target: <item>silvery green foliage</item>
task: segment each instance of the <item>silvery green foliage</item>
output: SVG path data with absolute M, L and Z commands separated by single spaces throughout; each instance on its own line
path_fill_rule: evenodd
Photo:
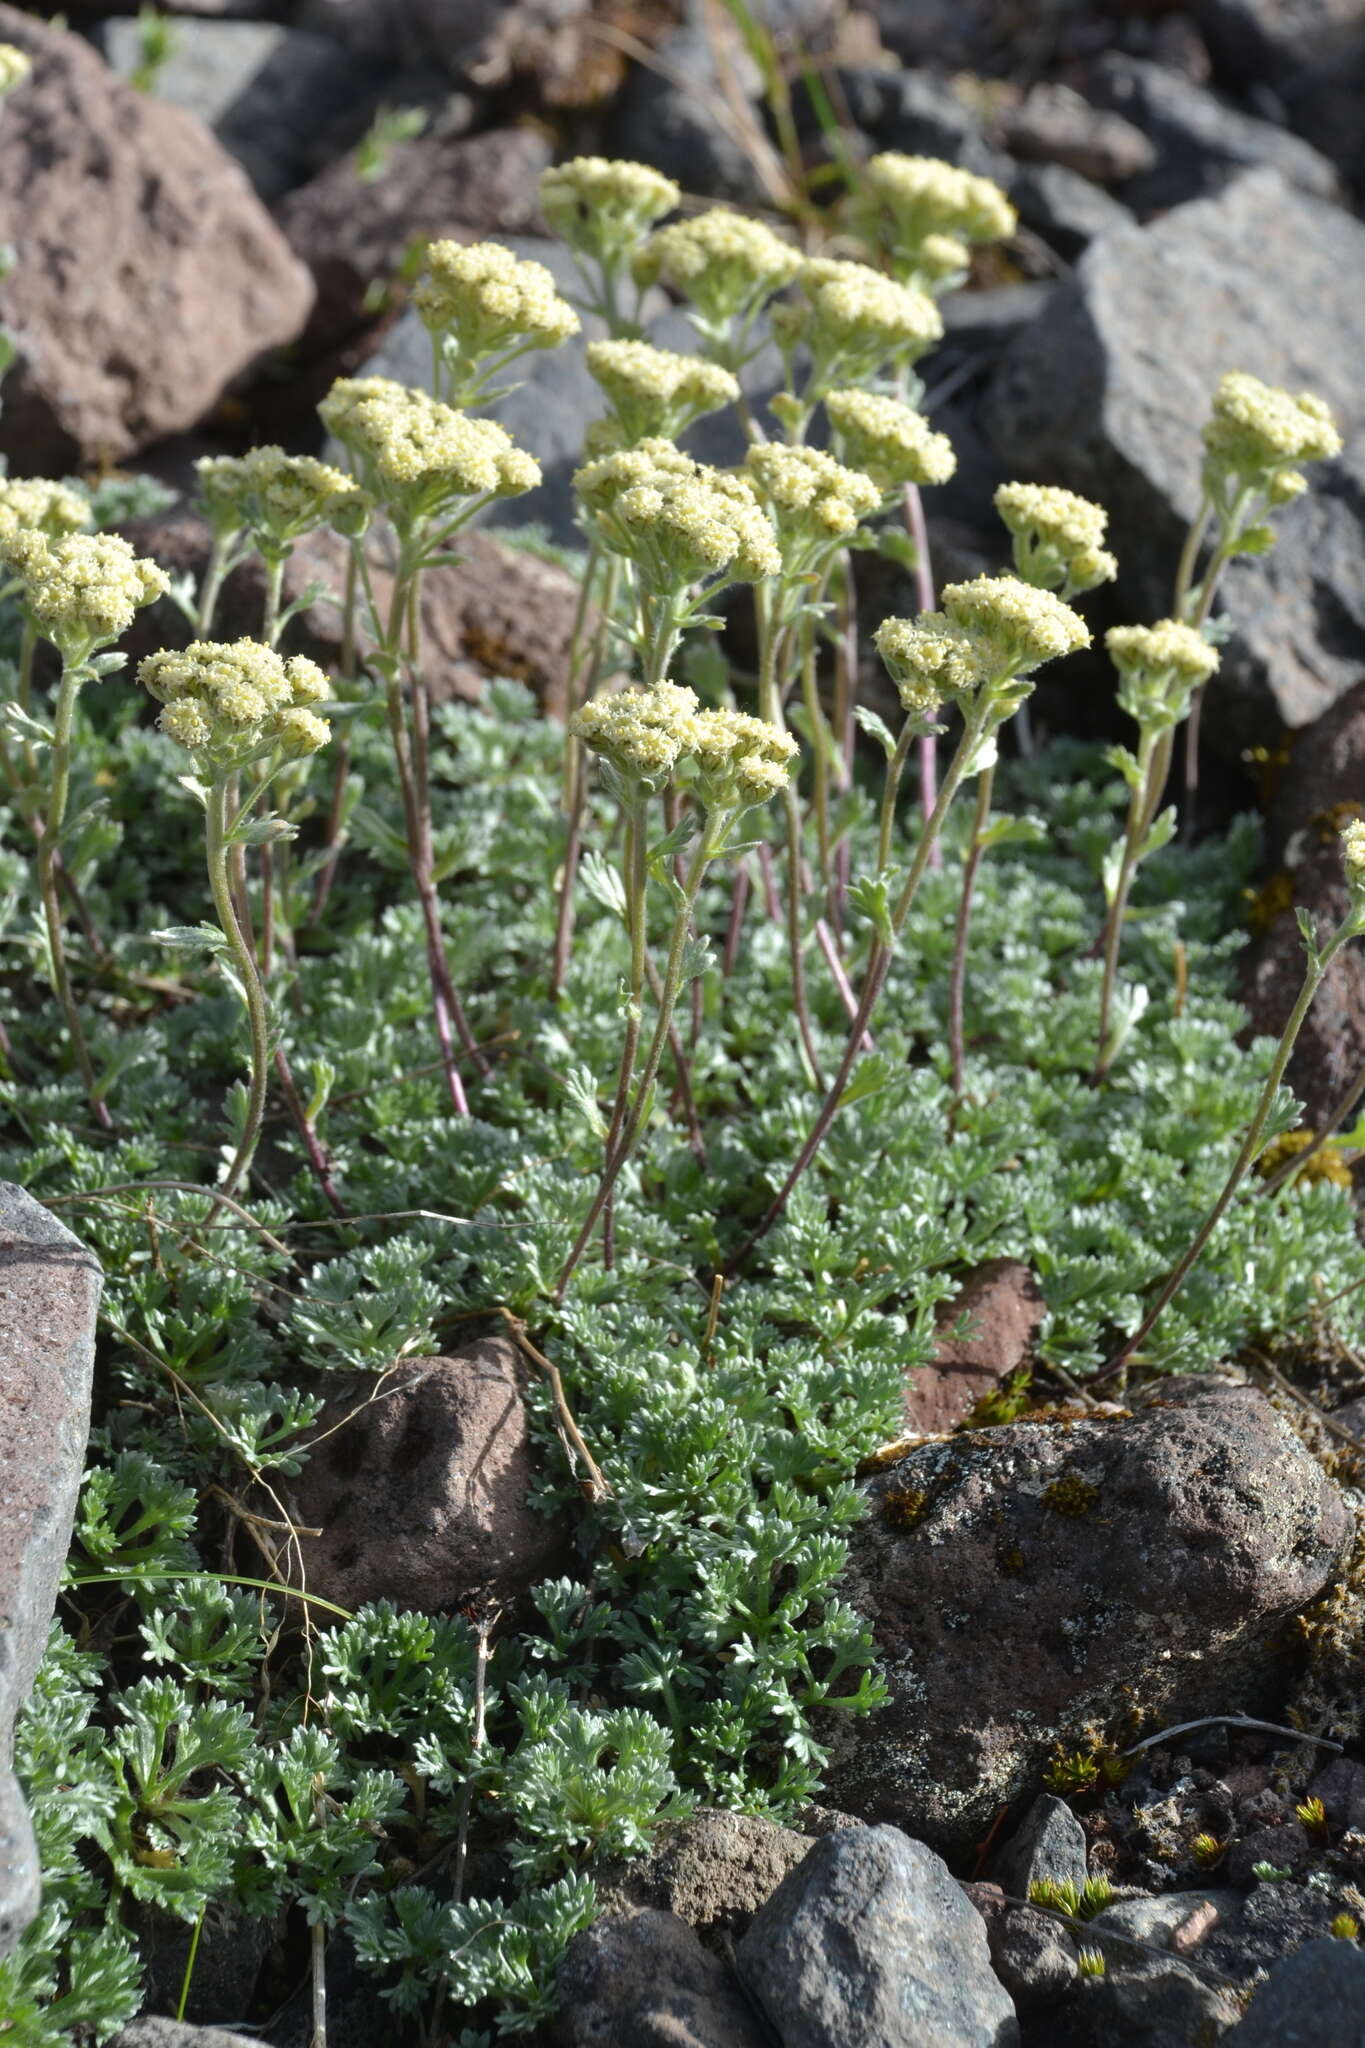
M 819 1790 L 828 1726 L 881 1698 L 866 1626 L 839 1593 L 858 1460 L 897 1428 L 903 1376 L 930 1354 L 935 1311 L 966 1266 L 1008 1252 L 1034 1265 L 1047 1303 L 1040 1353 L 1082 1377 L 1103 1359 L 1217 1194 L 1265 1071 L 1268 1048 L 1238 1049 L 1230 967 L 1257 835 L 1249 823 L 1189 854 L 1165 847 L 1143 869 L 1124 969 L 1149 1000 L 1104 1092 L 1088 1087 L 1099 963 L 1089 959 L 1122 776 L 1075 747 L 1002 774 L 1011 808 L 1048 828 L 1000 841 L 981 875 L 967 997 L 968 1099 L 947 1145 L 944 1025 L 956 868 L 928 877 L 909 923 L 858 1090 L 757 1264 L 725 1288 L 713 1333 L 697 1275 L 724 1262 L 788 1165 L 812 1108 L 791 1025 L 785 935 L 756 914 L 730 979 L 709 973 L 694 1082 L 706 1164 L 670 1114 L 665 1070 L 653 1121 L 619 1190 L 617 1266 L 585 1263 L 558 1317 L 544 1307 L 601 1154 L 588 1106 L 605 1093 L 619 1045 L 624 936 L 611 902 L 584 900 L 564 1003 L 547 1002 L 560 742 L 517 685 L 495 685 L 483 710 L 439 713 L 432 764 L 453 969 L 499 1055 L 465 1122 L 446 1119 L 429 1049 L 422 929 L 406 893 L 384 734 L 353 720 L 353 773 L 364 785 L 324 936 L 307 935 L 280 1017 L 297 1073 L 324 1059 L 330 1082 L 320 1126 L 354 1222 L 339 1228 L 282 1119 L 251 1212 L 293 1257 L 250 1228 L 219 1230 L 203 1254 L 208 1193 L 116 1194 L 119 1185 L 201 1178 L 238 1068 L 235 1005 L 201 955 L 153 949 L 138 934 L 200 916 L 196 811 L 167 809 L 169 746 L 111 686 L 77 752 L 73 813 L 103 796 L 100 846 L 71 860 L 114 956 L 88 1007 L 93 1055 L 118 1071 L 119 1131 L 99 1146 L 41 1008 L 17 1018 L 1 1169 L 61 1208 L 106 1265 L 105 1400 L 75 1538 L 64 1615 L 90 1649 L 59 1629 L 18 1740 L 46 1873 L 46 1915 L 0 1970 L 0 2002 L 25 2048 L 56 2048 L 77 2024 L 106 2037 L 139 2007 L 139 1968 L 120 1900 L 129 1896 L 194 1919 L 207 1899 L 346 1926 L 399 2013 L 427 2017 L 438 1994 L 468 2048 L 537 2023 L 562 1945 L 591 1915 L 593 1853 L 630 1854 L 693 1799 L 784 1817 Z M 318 1611 L 307 1660 L 270 1595 L 223 1579 L 223 1502 L 302 1462 L 330 1368 L 383 1368 L 398 1350 L 454 1349 L 498 1303 L 533 1318 L 614 1492 L 585 1507 L 533 1385 L 539 1504 L 573 1512 L 578 1564 L 537 1590 L 534 1625 L 493 1643 L 476 1743 L 477 1636 L 469 1621 L 367 1608 L 349 1621 Z M 1344 1193 L 1321 1185 L 1238 1205 L 1156 1334 L 1161 1367 L 1192 1370 L 1285 1334 L 1365 1270 Z M 32 946 L 28 868 L 0 852 L 0 912 L 12 964 Z M 836 992 L 811 974 L 814 1030 L 831 1064 L 847 1025 Z M 704 930 L 724 933 L 730 885 L 721 871 L 701 903 Z M 474 1854 L 458 1906 L 448 1880 L 465 1813 Z M 316 857 L 307 829 L 294 849 L 301 893 Z M 1335 1310 L 1348 1339 L 1362 1330 L 1355 1295 Z M 1175 996 L 1175 940 L 1186 947 L 1188 990 Z M 855 802 L 850 828 L 865 853 L 871 828 Z

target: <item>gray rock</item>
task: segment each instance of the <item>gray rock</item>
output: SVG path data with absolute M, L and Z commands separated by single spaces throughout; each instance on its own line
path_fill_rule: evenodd
M 894 70 L 870 66 L 842 66 L 834 78 L 853 123 L 876 149 L 936 156 L 977 173 L 1009 181 L 1010 161 L 986 141 L 978 115 L 956 92 L 950 80 L 938 72 L 915 69 Z M 807 101 L 804 125 L 814 134 L 818 125 Z M 797 94 L 798 113 L 804 96 Z
M 745 205 L 769 204 L 772 198 L 735 131 L 734 119 L 714 75 L 710 43 L 702 29 L 684 26 L 665 37 L 656 50 L 658 62 L 668 73 L 640 66 L 633 68 L 616 108 L 612 153 L 648 163 L 679 181 L 686 192 Z
M 0 1499 L 5 1505 L 0 1521 L 0 1958 L 7 1954 L 39 1908 L 40 1880 L 27 1811 L 10 1767 L 12 1728 L 43 1656 L 71 1532 L 88 1433 L 96 1320 L 101 1284 L 99 1261 L 68 1230 L 18 1186 L 0 1181 Z
M 1010 1999 L 991 1971 L 986 1933 L 980 1917 L 936 1854 L 893 1827 L 846 1830 L 821 1840 L 764 1907 L 737 1949 L 739 1976 L 786 2048 L 947 2048 L 1013 2048 L 1019 2037 Z
M 695 1930 L 706 1946 L 724 1953 L 728 1943 L 739 1937 L 780 1884 L 811 1850 L 811 1838 L 759 1816 L 702 1808 L 683 1822 L 666 1825 L 657 1832 L 648 1855 L 625 1863 L 594 1864 L 594 1878 L 600 1909 L 607 1914 L 652 1909 L 670 1912 Z
M 144 2006 L 154 2011 L 176 2011 L 193 1945 L 194 1960 L 184 2017 L 193 2024 L 234 2024 L 247 2019 L 260 1970 L 279 1930 L 269 1917 L 248 1914 L 232 1900 L 216 1900 L 206 1909 L 195 1945 L 196 1927 L 151 1906 L 125 1908 L 125 1921 L 135 1937 L 143 1970 Z
M 1365 1764 L 1350 1758 L 1335 1758 L 1314 1778 L 1309 1787 L 1309 1796 L 1321 1799 L 1330 1826 L 1335 1830 L 1365 1832 Z
M 330 124 L 378 96 L 384 75 L 361 63 L 332 37 L 261 21 L 189 20 L 174 23 L 175 46 L 155 78 L 155 97 L 198 118 L 243 166 L 262 199 L 271 202 L 309 175 L 312 144 Z M 143 59 L 138 21 L 124 16 L 104 23 L 100 42 L 113 72 L 130 78 Z
M 1148 136 L 1117 112 L 1093 106 L 1068 86 L 1051 82 L 1034 85 L 1016 106 L 1006 108 L 1000 118 L 1000 133 L 1011 154 L 1026 163 L 1060 166 L 1100 185 L 1121 183 L 1154 168 L 1158 152 Z
M 1040 318 L 1055 288 L 1048 282 L 1028 281 L 954 293 L 942 304 L 945 332 L 943 341 L 927 366 L 926 375 L 931 389 L 941 362 L 961 353 L 997 356 Z
M 837 1745 L 828 1795 L 845 1810 L 896 1822 L 938 1845 L 964 1847 L 982 1837 L 999 1807 L 1036 1782 L 1055 1747 L 1083 1742 L 1087 1727 L 1107 1724 L 1120 1698 L 1167 1722 L 1248 1706 L 1276 1683 L 1275 1645 L 1287 1619 L 1323 1591 L 1338 1568 L 1350 1523 L 1341 1494 L 1274 1410 L 1256 1391 L 1199 1380 L 1176 1384 L 1135 1413 L 1052 1425 L 1023 1422 L 921 1446 L 864 1484 L 871 1515 L 855 1529 L 844 1590 L 870 1622 L 891 1695 L 888 1707 L 857 1730 L 830 1731 Z
M 1104 1977 L 1083 1977 L 1053 2036 L 1057 2048 L 1133 2048 L 1193 2048 L 1193 2044 L 1215 2043 L 1240 2013 L 1230 1992 L 1202 1979 L 1192 1969 L 1174 1960 L 1121 1965 L 1110 1955 Z
M 193 2025 L 166 2017 L 150 2016 L 135 2020 L 113 2039 L 110 2048 L 260 2048 L 259 2036 L 249 2036 L 220 2028 Z
M 331 1373 L 325 1378 L 330 1397 L 318 1425 L 316 1449 L 288 1492 L 298 1526 L 322 1533 L 294 1537 L 311 1591 L 352 1608 L 386 1597 L 400 1607 L 442 1612 L 476 1603 L 509 1609 L 536 1583 L 566 1562 L 564 1525 L 533 1511 L 526 1500 L 533 1476 L 520 1354 L 510 1340 L 490 1336 L 447 1358 L 404 1360 L 379 1387 L 369 1373 Z
M 1117 226 L 1131 224 L 1132 212 L 1098 185 L 1060 164 L 1032 164 L 1020 170 L 1010 182 L 1009 195 L 1023 224 L 1069 261 L 1080 255 L 1091 242 Z
M 1027 1899 L 1031 1884 L 1044 1880 L 1083 1885 L 1087 1875 L 1087 1844 L 1084 1829 L 1064 1801 L 1051 1795 L 1041 1795 L 1033 1801 L 1021 1825 L 994 1860 L 991 1876 L 1006 1894 Z
M 1211 1906 L 1216 1916 L 1210 1927 L 1239 1922 L 1242 1916 L 1242 1894 L 1224 1888 L 1205 1891 L 1192 1890 L 1119 1900 L 1096 1916 L 1092 1924 L 1097 1931 L 1109 1931 L 1157 1948 L 1168 1948 L 1181 1929 L 1188 1926 L 1195 1917 L 1207 1918 L 1206 1909 Z
M 1002 459 L 1017 473 L 1066 484 L 1106 503 L 1120 566 L 1121 617 L 1157 617 L 1168 609 L 1175 560 L 1199 498 L 1200 433 L 1220 376 L 1241 367 L 1272 383 L 1317 391 L 1333 405 L 1349 445 L 1341 462 L 1314 466 L 1309 493 L 1276 519 L 1277 545 L 1265 558 L 1234 564 L 1219 602 L 1237 632 L 1225 652 L 1204 728 L 1208 744 L 1231 758 L 1280 728 L 1308 724 L 1359 677 L 1365 615 L 1365 437 L 1365 390 L 1355 338 L 1365 331 L 1365 226 L 1291 189 L 1272 171 L 1249 173 L 1217 198 L 1183 206 L 1147 228 L 1117 228 L 1090 246 L 1073 276 L 1055 287 L 1040 318 L 1016 338 L 995 375 L 984 409 L 984 425 Z
M 1231 1885 L 1251 1885 L 1257 1881 L 1256 1865 L 1265 1864 L 1294 1876 L 1301 1876 L 1309 1866 L 1313 1852 L 1307 1833 L 1297 1820 L 1290 1819 L 1279 1825 L 1256 1827 L 1243 1834 L 1231 1845 L 1222 1871 Z
M 1365 34 L 1365 0 L 1196 0 L 1193 12 L 1219 75 L 1235 85 L 1262 82 L 1282 88 L 1287 73 L 1318 71 L 1353 55 Z
M 1049 2007 L 1065 1996 L 1078 1979 L 1077 1947 L 1063 1926 L 1050 1916 L 1030 1909 L 1015 1909 L 1006 1913 L 989 1935 L 991 1958 L 995 1972 L 1022 2015 Z
M 1229 2048 L 1326 2048 L 1365 2048 L 1365 1955 L 1353 1942 L 1328 1938 L 1310 1942 L 1274 1967 L 1268 1981 L 1257 1991 L 1244 2018 L 1224 2037 Z
M 558 1971 L 556 2037 L 564 2048 L 763 2048 L 763 2036 L 728 1968 L 703 1948 L 693 1930 L 671 1913 L 651 1911 L 602 1918 L 572 1939 Z
M 1276 170 L 1291 184 L 1319 198 L 1339 197 L 1340 181 L 1334 165 L 1302 138 L 1233 108 L 1217 96 L 1166 67 L 1113 52 L 1096 65 L 1090 80 L 1093 97 L 1140 128 L 1157 147 L 1156 166 L 1124 184 L 1120 197 L 1139 212 L 1157 211 L 1219 190 L 1241 171 L 1262 166 Z

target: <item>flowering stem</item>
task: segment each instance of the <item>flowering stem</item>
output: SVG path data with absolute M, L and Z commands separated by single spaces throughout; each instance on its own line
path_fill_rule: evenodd
M 227 1177 L 219 1191 L 223 1196 L 232 1197 L 245 1179 L 255 1153 L 264 1114 L 270 1054 L 266 998 L 254 954 L 238 920 L 228 873 L 228 779 L 218 778 L 210 788 L 207 799 L 207 861 L 209 881 L 218 920 L 236 968 L 247 1013 L 251 1042 L 251 1063 L 247 1113 L 243 1133 Z
M 325 837 L 325 857 L 319 875 L 309 921 L 315 925 L 321 922 L 333 886 L 340 855 L 350 757 L 350 732 L 348 721 L 343 727 L 336 751 L 333 786 Z M 348 551 L 343 600 L 343 621 L 340 672 L 342 684 L 353 683 L 355 676 L 355 637 L 358 585 L 358 552 L 363 542 L 355 540 Z
M 961 895 L 955 930 L 949 984 L 948 1027 L 952 1096 L 950 1127 L 958 1112 L 964 1095 L 964 992 L 975 882 L 985 851 L 985 835 L 990 818 L 995 770 L 993 762 L 982 770 L 979 780 L 976 809 L 967 856 L 963 871 Z
M 788 867 L 786 922 L 791 969 L 793 1006 L 809 1073 L 816 1088 L 823 1086 L 808 1002 L 803 949 L 802 912 L 804 903 L 801 816 L 796 790 L 789 781 L 783 793 Z M 763 585 L 755 585 L 755 601 L 760 640 L 758 695 L 760 716 L 781 731 L 785 729 L 778 672 L 778 653 L 787 636 L 781 608 Z
M 894 951 L 946 817 L 967 768 L 995 713 L 987 693 L 982 692 L 974 703 L 938 794 L 933 810 L 925 824 L 907 877 L 891 918 L 890 945 L 876 938 L 870 952 L 862 994 L 840 1065 L 815 1122 L 791 1170 L 760 1224 L 729 1261 L 727 1271 L 735 1271 L 783 1214 L 792 1193 L 818 1151 L 841 1106 L 847 1085 L 862 1051 L 876 1005 L 886 981 Z M 896 751 L 902 766 L 909 736 L 904 729 Z M 883 840 L 890 846 L 885 804 L 883 811 Z
M 597 1222 L 622 1170 L 637 1144 L 651 1105 L 653 1091 L 682 979 L 688 938 L 696 899 L 707 867 L 723 845 L 733 815 L 727 812 L 710 812 L 693 855 L 674 918 L 667 963 L 654 1032 L 631 1107 L 580 1232 L 557 1281 L 554 1296 L 556 1304 L 562 1301 L 573 1273 L 591 1241 Z
M 200 591 L 197 621 L 197 633 L 200 638 L 210 638 L 215 613 L 223 582 L 231 565 L 231 549 L 228 537 L 215 532 Z
M 574 926 L 574 894 L 582 844 L 582 826 L 587 797 L 587 781 L 583 751 L 572 734 L 567 736 L 565 765 L 569 828 L 561 874 L 550 990 L 551 1001 L 560 999 L 566 981 Z M 593 640 L 588 666 L 582 674 L 583 687 L 580 692 L 580 668 L 577 656 L 579 625 L 577 618 L 571 640 L 570 671 L 566 694 L 566 725 L 600 676 L 610 621 L 614 613 L 618 583 L 618 560 L 608 555 L 603 569 L 598 628 Z M 594 575 L 594 555 L 590 553 L 579 602 L 586 615 L 589 585 Z
M 1161 753 L 1163 741 L 1169 762 L 1170 731 L 1158 737 L 1154 728 L 1144 727 L 1140 733 L 1136 782 L 1131 791 L 1122 853 L 1112 901 L 1102 935 L 1103 962 L 1096 1063 L 1090 1078 L 1094 1086 L 1106 1079 L 1116 1048 L 1110 1047 L 1110 1026 L 1123 924 L 1138 859 L 1137 851 L 1149 826 L 1144 824 L 1150 805 L 1153 785 L 1159 793 L 1166 772 L 1161 767 L 1159 781 L 1154 771 L 1154 757 Z
M 816 822 L 822 884 L 828 896 L 832 889 L 833 871 L 829 808 L 831 777 L 831 732 L 819 699 L 815 642 L 813 621 L 808 619 L 803 626 L 801 676 L 802 696 L 813 743 L 814 767 L 813 809 Z
M 1354 909 L 1320 952 L 1310 949 L 1309 962 L 1295 1006 L 1285 1026 L 1249 1128 L 1224 1187 L 1185 1253 L 1173 1268 L 1139 1326 L 1090 1384 L 1110 1379 L 1122 1371 L 1142 1347 L 1162 1313 L 1178 1291 L 1222 1219 L 1262 1147 L 1262 1135 L 1300 1029 L 1334 956 L 1360 928 Z
M 936 598 L 926 522 L 921 494 L 917 485 L 907 482 L 904 495 L 905 524 L 914 544 L 917 603 L 921 614 L 935 610 Z M 922 814 L 928 819 L 935 805 L 937 772 L 936 740 L 931 733 L 920 736 L 919 757 Z M 935 841 L 930 854 L 931 865 L 937 870 L 942 864 L 941 849 Z
M 630 953 L 629 988 L 625 1038 L 611 1117 L 604 1146 L 604 1171 L 609 1165 L 619 1140 L 627 1108 L 641 1031 L 646 955 L 647 875 L 646 862 L 646 804 L 642 796 L 633 801 L 627 812 L 623 872 Z
M 1261 1192 L 1266 1195 L 1274 1194 L 1286 1181 L 1299 1176 L 1308 1163 L 1323 1149 L 1365 1095 L 1365 1066 L 1358 1076 L 1327 1113 L 1318 1130 L 1302 1150 L 1289 1156 L 1264 1182 Z
M 836 565 L 836 578 L 839 595 L 839 626 L 836 647 L 834 724 L 840 751 L 837 773 L 837 788 L 844 794 L 852 787 L 852 770 L 856 741 L 855 713 L 858 677 L 858 617 L 852 553 L 847 548 L 841 552 Z M 850 840 L 845 832 L 835 851 L 835 884 L 830 903 L 830 914 L 835 933 L 842 937 L 845 903 L 851 864 Z
M 73 715 L 81 677 L 69 666 L 64 666 L 56 701 L 50 757 L 51 772 L 46 813 L 38 843 L 39 880 L 55 986 L 82 1081 L 101 1129 L 113 1130 L 112 1117 L 101 1096 L 72 988 L 64 947 L 58 883 L 58 844 L 68 802 Z

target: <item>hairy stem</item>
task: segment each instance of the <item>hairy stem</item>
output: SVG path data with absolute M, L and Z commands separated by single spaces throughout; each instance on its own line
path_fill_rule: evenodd
M 950 1123 L 955 1119 L 964 1095 L 964 993 L 976 878 L 985 853 L 985 834 L 989 823 L 996 766 L 992 762 L 979 776 L 976 810 L 962 880 L 949 981 L 948 1026 L 952 1096 Z
M 254 954 L 239 922 L 229 880 L 228 851 L 228 798 L 226 778 L 219 778 L 209 790 L 207 802 L 207 856 L 208 874 L 216 914 L 238 975 L 246 1008 L 251 1042 L 251 1063 L 246 1121 L 234 1160 L 219 1192 L 223 1197 L 233 1197 L 246 1178 L 257 1146 L 264 1113 L 270 1055 L 266 999 Z
M 921 613 L 932 612 L 937 605 L 928 536 L 921 493 L 917 485 L 907 482 L 904 493 L 905 525 L 915 546 L 915 568 L 917 603 Z M 920 737 L 919 761 L 922 813 L 927 820 L 933 810 L 936 798 L 937 764 L 936 739 L 931 733 Z M 930 854 L 931 865 L 936 869 L 942 865 L 942 850 L 935 841 Z
M 100 1093 L 72 986 L 65 952 L 58 880 L 58 844 L 67 809 L 70 777 L 72 727 L 80 677 L 70 667 L 64 667 L 56 701 L 50 757 L 50 777 L 46 810 L 37 850 L 40 887 L 55 986 L 83 1085 L 100 1126 L 107 1131 L 113 1128 L 112 1117 Z

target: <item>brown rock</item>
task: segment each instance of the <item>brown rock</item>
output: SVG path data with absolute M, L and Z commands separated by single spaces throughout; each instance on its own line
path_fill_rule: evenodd
M 652 1911 L 602 1918 L 572 1939 L 558 1971 L 556 2037 L 564 2048 L 763 2048 L 764 2038 L 729 1970 L 702 1947 L 694 1931 L 671 1913 Z
M 17 247 L 17 266 L 3 287 L 3 314 L 21 353 L 6 381 L 0 443 L 14 471 L 55 470 L 104 455 L 118 459 L 193 423 L 217 400 L 227 384 L 264 351 L 290 341 L 302 328 L 312 300 L 312 282 L 250 189 L 244 175 L 202 126 L 183 113 L 120 83 L 82 39 L 47 27 L 15 9 L 0 5 L 0 39 L 17 44 L 34 59 L 33 75 L 7 100 L 0 132 L 0 226 Z
M 642 1858 L 593 1868 L 599 1903 L 604 1912 L 617 1913 L 656 1909 L 672 1913 L 695 1930 L 705 1946 L 724 1954 L 787 1875 L 801 1862 L 812 1846 L 810 1838 L 762 1817 L 703 1808 L 682 1822 L 661 1827 L 648 1854 Z
M 1340 830 L 1347 821 L 1365 814 L 1365 681 L 1359 682 L 1317 719 L 1297 742 L 1272 809 L 1269 826 L 1269 865 L 1280 875 L 1284 904 L 1260 939 L 1248 949 L 1242 960 L 1241 991 L 1254 1032 L 1278 1037 L 1299 994 L 1306 964 L 1295 908 L 1308 909 L 1324 938 L 1341 918 L 1348 902 L 1341 861 Z M 1365 952 L 1354 942 L 1337 954 L 1301 1029 L 1287 1074 L 1288 1084 L 1305 1104 L 1305 1122 L 1315 1125 L 1356 1078 L 1365 1064 Z
M 837 1729 L 829 1796 L 847 1810 L 894 1823 L 936 1844 L 962 1847 L 982 1837 L 999 1809 L 1037 1781 L 1056 1747 L 1083 1744 L 1087 1729 L 1115 1730 L 1136 1710 L 1165 1723 L 1273 1703 L 1282 1672 L 1275 1655 L 1283 1624 L 1331 1583 L 1350 1536 L 1344 1497 L 1269 1404 L 1253 1389 L 1198 1380 L 1174 1386 L 1129 1416 L 1054 1424 L 1024 1422 L 923 1445 L 864 1485 L 871 1514 L 854 1532 L 845 1592 L 872 1623 L 877 1654 L 891 1690 L 889 1707 L 857 1728 Z
M 941 1334 L 931 1363 L 917 1370 L 905 1390 L 904 1407 L 908 1430 L 927 1434 L 950 1430 L 965 1419 L 979 1400 L 1029 1358 L 1037 1328 L 1046 1310 L 1034 1273 L 1018 1259 L 1000 1258 L 983 1263 L 968 1274 L 956 1296 L 937 1311 Z M 955 1334 L 965 1317 L 966 1334 Z
M 0 1181 L 0 1534 L 0 1958 L 8 1953 L 39 1907 L 39 1876 L 27 1811 L 9 1765 L 12 1730 L 42 1658 L 70 1536 L 87 1441 L 96 1320 L 101 1284 L 99 1261 L 61 1224 L 19 1187 Z
M 1301 1876 L 1311 1860 L 1312 1848 L 1306 1831 L 1298 1821 L 1291 1819 L 1281 1824 L 1256 1828 L 1245 1834 L 1231 1846 L 1220 1876 L 1231 1886 L 1248 1886 L 1256 1882 L 1255 1866 L 1259 1863 L 1268 1863 L 1295 1876 Z
M 1309 1787 L 1309 1796 L 1321 1800 L 1329 1823 L 1335 1830 L 1365 1832 L 1365 1764 L 1351 1758 L 1339 1757 L 1333 1759 L 1313 1780 Z
M 460 559 L 425 571 L 421 602 L 424 667 L 433 701 L 478 701 L 491 675 L 525 682 L 550 716 L 562 716 L 578 585 L 566 571 L 540 557 L 476 531 L 460 536 Z M 182 507 L 157 520 L 130 523 L 124 530 L 139 552 L 154 558 L 174 576 L 202 577 L 208 554 L 208 529 L 196 513 Z M 293 602 L 312 584 L 340 594 L 345 582 L 346 547 L 326 531 L 307 536 L 291 557 L 284 583 L 285 602 Z M 212 630 L 216 638 L 229 639 L 260 632 L 265 583 L 259 559 L 252 559 L 226 579 Z M 308 605 L 287 627 L 287 648 L 335 668 L 341 652 L 342 612 L 330 599 Z M 157 648 L 185 646 L 194 634 L 180 609 L 165 599 L 141 612 L 121 644 L 132 663 Z M 375 599 L 383 610 L 392 588 L 379 536 L 369 550 Z
M 455 82 L 488 92 L 514 89 L 547 106 L 582 109 L 610 97 L 624 77 L 625 59 L 612 41 L 598 32 L 603 19 L 619 14 L 623 27 L 648 28 L 647 16 L 609 0 L 465 0 L 308 0 L 301 24 L 325 30 L 363 54 L 420 68 L 432 67 Z
M 533 1511 L 526 1502 L 533 1475 L 519 1351 L 508 1339 L 488 1337 L 451 1357 L 403 1361 L 381 1380 L 366 1372 L 330 1375 L 326 1384 L 336 1388 L 314 1431 L 316 1447 L 288 1497 L 298 1523 L 323 1533 L 298 1539 L 308 1590 L 351 1608 L 380 1599 L 431 1612 L 475 1606 L 513 1608 L 536 1582 L 566 1565 L 566 1536 L 562 1524 Z
M 1003 111 L 1000 121 L 1002 140 L 1011 153 L 1023 161 L 1059 164 L 1100 185 L 1116 184 L 1151 169 L 1156 161 L 1156 148 L 1140 128 L 1120 115 L 1091 105 L 1080 94 L 1061 84 L 1045 83 L 1034 86 L 1019 104 Z
M 440 236 L 471 241 L 486 235 L 545 233 L 538 202 L 538 177 L 553 157 L 547 134 L 527 126 L 496 129 L 474 136 L 450 134 L 439 120 L 423 135 L 395 148 L 381 177 L 368 182 L 358 176 L 353 155 L 342 156 L 284 201 L 278 216 L 291 245 L 313 274 L 318 296 L 304 339 L 305 347 L 328 350 L 348 341 L 371 317 L 366 294 L 394 278 L 409 247 Z

